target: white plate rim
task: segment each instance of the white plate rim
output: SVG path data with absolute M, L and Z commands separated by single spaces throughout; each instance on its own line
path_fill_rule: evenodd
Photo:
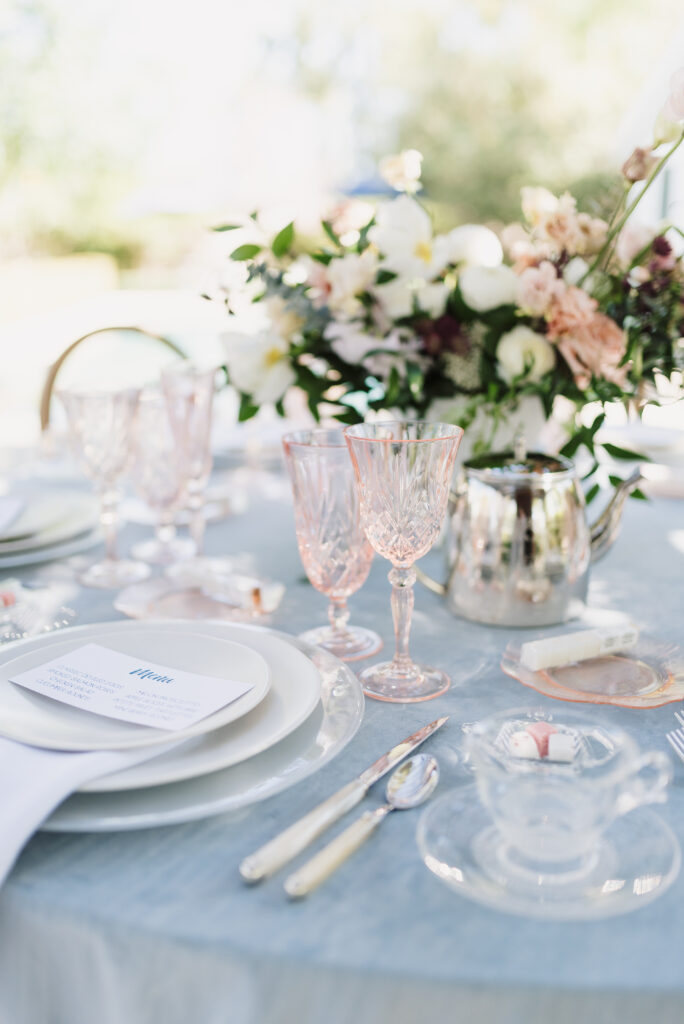
M 0 736 L 20 742 L 66 752 L 88 751 L 100 749 L 126 750 L 148 746 L 165 745 L 177 739 L 190 739 L 235 721 L 253 709 L 266 695 L 270 687 L 270 669 L 264 658 L 252 649 L 228 640 L 222 642 L 249 650 L 262 663 L 263 677 L 260 684 L 256 684 L 244 695 L 213 714 L 204 718 L 185 729 L 173 732 L 135 725 L 130 739 L 97 746 L 72 741 L 52 747 L 17 734 L 5 731 L 4 725 L 0 726 Z M 106 632 L 100 633 L 101 623 L 92 623 L 70 628 L 62 633 L 52 633 L 11 643 L 0 652 L 0 670 L 4 672 L 6 665 L 23 656 L 43 648 L 58 647 L 63 649 L 65 645 L 77 644 L 85 636 L 110 635 Z M 150 622 L 124 621 L 117 632 L 144 633 Z M 155 623 L 155 629 L 172 633 L 168 620 L 163 623 Z M 5 684 L 10 685 L 9 678 L 0 679 L 0 691 Z M 197 636 L 207 638 L 211 636 L 196 628 Z
M 281 631 L 269 629 L 267 631 L 297 646 L 320 670 L 323 680 L 321 696 L 323 718 L 316 738 L 308 749 L 313 747 L 324 730 L 326 717 L 332 720 L 339 712 L 339 706 L 345 699 L 348 703 L 348 723 L 344 733 L 314 762 L 303 764 L 304 750 L 299 750 L 275 778 L 252 786 L 252 790 L 246 797 L 222 796 L 195 801 L 190 805 L 181 803 L 176 809 L 153 810 L 125 815 L 78 810 L 78 801 L 95 802 L 106 799 L 112 794 L 78 794 L 66 801 L 40 828 L 45 831 L 67 833 L 132 831 L 187 823 L 241 810 L 278 794 L 313 774 L 339 754 L 355 736 L 363 719 L 365 703 L 361 685 L 349 666 L 322 649 L 314 647 Z M 197 779 L 148 790 L 154 803 L 154 794 L 162 790 L 172 791 L 178 787 L 195 786 L 205 780 L 222 780 L 227 774 L 242 769 L 244 765 L 236 765 Z M 247 762 L 252 769 L 272 752 L 293 742 L 297 735 L 296 731 L 278 744 Z M 265 630 L 262 626 L 239 624 L 246 630 Z M 214 620 L 209 623 L 215 630 L 224 627 L 225 623 Z M 306 721 L 298 729 L 307 729 Z
M 188 764 L 188 770 L 176 771 L 172 778 L 168 773 L 159 774 L 159 764 L 167 757 L 165 753 L 126 770 L 113 773 L 82 786 L 78 792 L 91 793 L 121 792 L 129 789 L 150 788 L 160 785 L 168 785 L 233 766 L 260 754 L 291 734 L 310 717 L 320 702 L 320 673 L 301 650 L 271 630 L 259 630 L 255 635 L 262 634 L 277 645 L 293 650 L 309 663 L 311 679 L 310 694 L 306 702 L 302 702 L 299 712 L 283 724 L 278 731 L 254 742 L 251 748 L 236 757 L 227 751 L 222 756 L 217 753 L 213 768 L 191 770 L 191 758 Z M 120 776 L 148 777 L 144 783 L 135 782 L 122 786 L 116 782 Z M 218 730 L 214 730 L 213 735 L 245 724 L 246 715 Z M 244 623 L 221 622 L 222 627 L 227 627 L 228 632 L 236 630 L 242 634 Z M 264 701 L 268 700 L 271 694 L 278 686 L 277 675 L 271 669 L 271 688 Z M 192 620 L 174 620 L 162 619 L 155 622 L 167 624 L 174 622 L 176 627 L 181 624 L 189 626 Z M 184 754 L 181 746 L 167 753 L 173 762 Z M 307 666 L 302 663 L 298 669 L 298 673 L 307 672 Z M 251 710 L 256 713 L 264 705 L 261 703 Z
M 102 531 L 98 526 L 69 541 L 53 545 L 34 549 L 13 555 L 3 556 L 0 552 L 0 571 L 7 569 L 27 566 L 60 559 L 65 559 L 81 553 L 99 544 L 103 539 Z
M 9 557 L 67 543 L 94 529 L 98 523 L 97 504 L 93 497 L 79 492 L 67 492 L 60 495 L 64 505 L 64 511 L 54 521 L 23 538 L 4 540 L 0 537 L 0 555 Z M 57 504 L 60 494 L 50 497 Z

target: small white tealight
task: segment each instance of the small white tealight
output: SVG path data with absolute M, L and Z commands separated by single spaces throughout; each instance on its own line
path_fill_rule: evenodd
M 574 760 L 576 748 L 576 742 L 574 736 L 568 733 L 556 732 L 548 736 L 548 759 L 553 761 L 569 763 Z
M 512 734 L 509 741 L 509 752 L 513 755 L 522 758 L 540 760 L 540 755 L 539 748 L 533 736 L 525 730 L 520 730 Z

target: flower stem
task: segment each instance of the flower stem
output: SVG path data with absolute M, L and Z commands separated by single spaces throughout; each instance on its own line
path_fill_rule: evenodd
M 629 218 L 634 212 L 645 195 L 668 161 L 684 140 L 684 130 L 679 138 L 667 152 L 660 159 L 646 179 L 643 187 L 639 193 L 627 207 L 621 217 L 611 226 L 604 243 L 594 260 L 580 280 L 579 285 L 581 286 L 591 273 L 599 267 L 604 257 L 608 252 L 614 239 L 622 229 Z

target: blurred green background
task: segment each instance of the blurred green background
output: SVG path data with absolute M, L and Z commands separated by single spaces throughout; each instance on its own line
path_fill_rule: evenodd
M 126 279 L 171 284 L 201 244 L 201 232 L 215 219 L 243 215 L 255 205 L 284 206 L 309 219 L 334 191 L 373 192 L 377 157 L 405 146 L 423 151 L 426 195 L 434 202 L 440 224 L 515 219 L 521 184 L 542 183 L 554 189 L 571 188 L 588 207 L 600 213 L 601 196 L 633 143 L 648 143 L 648 119 L 639 113 L 651 89 L 655 95 L 653 117 L 662 98 L 653 85 L 684 19 L 680 0 L 582 0 L 552 4 L 542 0 L 349 0 L 344 5 L 311 0 L 271 0 L 250 12 L 243 3 L 196 0 L 192 5 L 150 0 L 89 0 L 6 0 L 0 12 L 0 259 L 89 252 L 109 253 Z

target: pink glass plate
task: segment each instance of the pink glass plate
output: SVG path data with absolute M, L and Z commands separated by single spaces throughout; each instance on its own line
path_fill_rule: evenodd
M 519 664 L 520 649 L 512 644 L 507 647 L 502 658 L 501 667 L 506 674 L 546 696 L 566 701 L 614 705 L 629 708 L 653 708 L 684 699 L 684 652 L 677 646 L 647 635 L 642 635 L 634 649 L 620 654 L 610 655 L 534 672 Z
M 128 617 L 137 619 L 156 618 L 214 619 L 233 622 L 262 622 L 278 607 L 284 589 L 278 584 L 264 584 L 260 587 L 247 588 L 244 594 L 236 593 L 233 601 L 219 599 L 210 595 L 199 587 L 165 577 L 157 577 L 126 588 L 119 593 L 114 602 L 115 609 Z M 241 577 L 235 574 L 234 581 L 254 582 L 250 577 Z

